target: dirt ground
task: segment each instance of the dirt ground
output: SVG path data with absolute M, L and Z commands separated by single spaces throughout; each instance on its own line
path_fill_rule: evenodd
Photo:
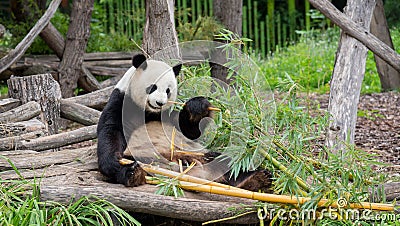
M 400 92 L 388 92 L 384 93 L 378 93 L 363 95 L 360 98 L 358 106 L 358 113 L 355 136 L 355 142 L 358 148 L 377 154 L 382 162 L 391 164 L 391 165 L 382 170 L 388 170 L 391 174 L 398 177 L 400 176 Z M 328 109 L 328 103 L 329 95 L 318 95 L 314 94 L 310 98 L 317 101 L 322 109 Z

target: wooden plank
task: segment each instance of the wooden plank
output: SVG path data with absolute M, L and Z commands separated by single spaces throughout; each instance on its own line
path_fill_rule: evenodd
M 97 109 L 101 109 L 105 106 L 108 101 L 109 97 L 114 89 L 114 87 L 110 86 L 97 91 L 96 91 L 86 94 L 74 97 L 68 98 L 66 100 Z
M 40 104 L 34 101 L 31 101 L 27 103 L 10 110 L 2 113 L 0 113 L 0 123 L 7 123 L 23 121 L 31 119 L 37 116 L 41 113 L 41 109 Z
M 19 149 L 25 149 L 30 150 L 41 151 L 61 147 L 89 140 L 95 139 L 97 136 L 97 125 L 88 126 L 84 127 L 71 131 L 66 132 L 38 138 L 27 141 L 21 141 L 20 146 L 19 144 Z
M 25 179 L 40 178 L 52 177 L 65 175 L 69 174 L 73 174 L 77 177 L 84 172 L 88 172 L 92 170 L 97 170 L 98 164 L 96 160 L 92 160 L 88 162 L 85 161 L 84 163 L 80 161 L 70 162 L 65 164 L 53 165 L 46 167 L 38 169 L 19 169 L 19 175 L 13 170 L 9 170 L 0 172 L 0 178 L 4 180 L 8 180 L 21 178 L 20 175 Z
M 13 123 L 0 124 L 0 138 L 2 138 L 16 136 L 27 133 L 36 131 L 45 130 L 45 126 L 43 123 L 36 119 L 32 119 L 32 120 L 25 121 Z
M 78 161 L 86 156 L 93 155 L 96 148 L 93 145 L 92 147 L 80 148 L 82 149 L 63 150 L 55 152 L 47 152 L 28 154 L 12 156 L 9 156 L 10 161 L 13 162 L 18 169 L 39 169 L 53 165 L 69 163 L 73 162 Z M 9 163 L 4 159 L 0 158 L 0 170 L 4 171 L 5 170 L 10 170 L 12 169 Z
M 65 100 L 61 100 L 61 116 L 67 119 L 80 123 L 84 125 L 94 125 L 98 122 L 101 112 L 83 105 L 71 102 L 72 101 Z
M 20 100 L 12 98 L 7 98 L 3 99 L 0 99 L 0 113 L 2 113 L 19 106 L 21 104 Z
M 17 136 L 13 136 L 4 138 L 0 138 L 0 151 L 8 150 L 12 150 L 18 148 L 19 145 L 22 140 L 28 140 L 40 137 L 44 135 L 44 134 L 43 130 L 36 130 L 38 131 L 31 132 Z M 2 152 L 0 152 L 0 154 L 5 154 Z

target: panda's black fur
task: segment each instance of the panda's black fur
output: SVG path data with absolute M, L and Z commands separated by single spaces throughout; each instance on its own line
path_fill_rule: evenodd
M 143 113 L 143 109 L 136 105 L 135 101 L 131 99 L 125 94 L 126 90 L 120 90 L 117 85 L 112 94 L 100 117 L 97 129 L 98 141 L 98 146 L 97 150 L 99 169 L 101 173 L 108 177 L 110 182 L 123 184 L 126 186 L 137 186 L 145 183 L 145 179 L 146 173 L 132 157 L 124 155 L 127 144 L 124 134 L 124 128 L 122 122 L 124 101 L 130 103 L 132 112 Z M 176 126 L 183 135 L 191 140 L 199 138 L 201 134 L 200 127 L 200 122 L 203 118 L 212 117 L 212 112 L 208 109 L 211 105 L 205 97 L 195 97 L 187 101 L 180 112 L 174 112 L 167 114 L 172 124 L 177 124 Z M 269 191 L 271 187 L 271 177 L 268 171 L 264 170 L 258 170 L 240 174 L 235 180 L 230 179 L 230 171 L 217 180 L 221 182 L 251 190 L 256 190 Z M 145 121 L 141 123 L 133 123 L 134 129 L 144 123 L 147 125 L 148 123 L 161 121 L 161 115 L 164 112 L 154 112 L 145 110 L 144 115 Z M 132 64 L 135 68 L 145 71 L 148 66 L 145 55 L 140 54 L 133 57 Z M 187 162 L 194 160 L 202 162 L 207 162 L 220 154 L 213 152 L 209 152 L 199 159 L 199 157 L 183 156 L 180 157 Z M 133 164 L 126 165 L 120 164 L 120 159 L 129 157 L 134 160 Z M 178 65 L 172 68 L 174 74 L 178 75 L 182 65 Z M 151 87 L 142 87 L 148 93 L 157 88 Z

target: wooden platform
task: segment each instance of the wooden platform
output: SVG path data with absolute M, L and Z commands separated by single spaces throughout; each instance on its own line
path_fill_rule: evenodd
M 22 176 L 26 179 L 40 178 L 40 185 L 41 199 L 45 201 L 49 200 L 67 204 L 72 200 L 80 197 L 93 195 L 110 201 L 116 205 L 128 211 L 146 213 L 186 220 L 195 221 L 206 221 L 230 217 L 242 212 L 246 207 L 246 211 L 255 210 L 254 205 L 255 201 L 250 200 L 203 193 L 196 193 L 185 191 L 185 198 L 177 198 L 164 196 L 155 194 L 156 186 L 152 185 L 145 185 L 133 188 L 128 188 L 122 185 L 107 183 L 102 175 L 97 171 L 97 165 L 96 148 L 93 146 L 79 149 L 66 149 L 55 152 L 40 152 L 23 150 L 11 151 L 2 151 L 0 154 L 5 156 L 11 160 L 19 170 Z M 20 178 L 5 159 L 0 158 L 0 179 L 16 179 Z M 257 214 L 253 213 L 235 219 L 230 223 L 253 223 L 258 222 Z

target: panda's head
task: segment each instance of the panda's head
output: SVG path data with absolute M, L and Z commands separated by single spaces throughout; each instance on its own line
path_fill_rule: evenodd
M 132 63 L 133 67 L 127 71 L 124 77 L 128 77 L 130 81 L 125 81 L 129 86 L 124 90 L 138 106 L 148 112 L 152 112 L 156 113 L 166 109 L 170 106 L 168 101 L 177 99 L 177 83 L 176 76 L 178 75 L 181 68 L 181 64 L 171 67 L 167 64 L 161 61 L 151 60 L 146 60 L 145 56 L 141 54 L 133 56 Z

